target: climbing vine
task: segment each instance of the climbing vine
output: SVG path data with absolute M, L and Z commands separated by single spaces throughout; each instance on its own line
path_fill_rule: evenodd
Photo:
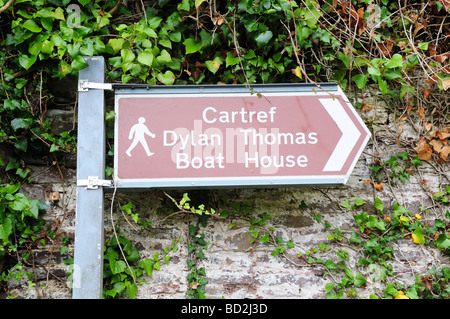
M 375 86 L 382 99 L 396 103 L 391 122 L 399 130 L 391 142 L 402 150 L 386 157 L 376 152 L 370 168 L 372 178 L 364 183 L 373 185 L 376 192 L 408 181 L 424 163 L 429 161 L 441 175 L 440 165 L 448 165 L 450 150 L 450 130 L 448 92 L 450 86 L 448 1 L 326 0 L 265 0 L 251 1 L 181 0 L 176 2 L 164 0 L 135 1 L 67 0 L 0 0 L 0 81 L 0 155 L 2 198 L 0 209 L 0 260 L 3 282 L 19 272 L 20 264 L 4 266 L 18 247 L 29 251 L 38 238 L 43 245 L 47 236 L 53 236 L 52 230 L 45 230 L 38 213 L 46 210 L 43 203 L 25 197 L 17 186 L 34 182 L 24 157 L 48 155 L 53 165 L 63 164 L 67 155 L 75 153 L 77 144 L 76 129 L 56 133 L 49 120 L 47 111 L 58 106 L 53 82 L 74 77 L 87 65 L 84 56 L 102 55 L 106 58 L 108 82 L 160 85 L 201 84 L 238 84 L 273 83 L 301 82 L 316 83 L 334 81 L 355 97 L 355 106 L 362 112 L 371 112 L 375 106 L 364 102 L 365 91 Z M 378 258 L 367 264 L 380 270 L 384 280 L 389 273 L 390 242 L 400 236 L 411 236 L 416 244 L 429 244 L 448 254 L 448 224 L 441 215 L 431 227 L 398 205 L 392 206 L 393 216 L 388 216 L 376 201 L 377 217 L 361 211 L 355 219 L 361 233 L 352 234 L 351 244 L 364 246 L 366 258 Z M 134 296 L 139 279 L 145 273 L 149 275 L 170 259 L 168 253 L 178 248 L 178 238 L 160 254 L 141 260 L 131 242 L 122 235 L 107 241 L 105 265 L 105 297 Z M 270 214 L 253 215 L 234 202 L 228 211 L 217 213 L 202 206 L 191 208 L 188 195 L 179 201 L 173 200 L 178 209 L 171 217 L 188 213 L 212 218 L 237 216 L 249 222 L 249 231 L 254 242 L 274 246 L 272 256 L 277 259 L 296 246 L 290 240 L 282 239 L 269 224 Z M 343 278 L 326 287 L 330 297 L 355 296 L 354 289 L 365 285 L 365 275 L 349 271 L 347 254 L 342 249 L 337 256 L 340 261 L 325 261 L 324 265 L 334 279 Z M 418 278 L 414 293 L 390 283 L 385 296 L 395 296 L 399 290 L 410 296 L 448 296 L 448 269 L 431 269 L 428 277 Z M 192 260 L 199 261 L 206 247 L 197 224 L 189 227 L 191 258 L 188 297 L 205 297 L 206 272 L 204 268 L 195 266 Z M 120 207 L 142 229 L 151 230 L 152 225 L 134 212 L 131 203 Z M 429 195 L 435 205 L 447 205 L 449 192 L 448 186 L 442 184 L 442 189 Z M 325 245 L 300 253 L 300 257 L 319 263 L 312 257 L 327 249 Z M 413 140 L 405 137 L 403 127 L 409 123 L 418 129 Z M 378 119 L 367 117 L 366 122 L 373 132 L 375 145 L 379 134 L 375 129 Z M 333 227 L 329 236 L 330 241 L 343 241 L 342 231 Z M 353 203 L 345 202 L 341 208 L 354 211 L 364 205 L 358 200 Z M 105 119 L 110 123 L 114 117 L 113 112 L 108 112 Z M 106 176 L 112 175 L 112 167 L 107 167 Z M 68 102 L 75 109 L 77 100 Z

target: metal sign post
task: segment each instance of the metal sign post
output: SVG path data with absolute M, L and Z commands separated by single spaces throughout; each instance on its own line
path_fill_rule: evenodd
M 104 109 L 104 91 L 100 89 L 79 90 L 78 101 L 78 138 L 77 161 L 77 177 L 76 220 L 74 257 L 73 294 L 73 299 L 102 299 L 103 271 L 103 256 L 104 240 L 103 236 L 104 222 L 104 198 L 103 183 L 105 168 L 105 146 Z M 89 66 L 79 72 L 79 79 L 100 83 L 104 83 L 105 71 L 104 57 L 86 57 Z

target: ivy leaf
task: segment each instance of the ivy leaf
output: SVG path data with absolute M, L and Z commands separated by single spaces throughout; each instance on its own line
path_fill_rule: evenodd
M 88 64 L 82 56 L 79 55 L 72 61 L 71 65 L 74 69 L 79 70 L 80 70 L 88 66 Z
M 361 273 L 358 273 L 355 278 L 355 283 L 354 281 L 355 286 L 359 287 L 360 286 L 365 285 L 367 281 L 362 275 Z
M 364 88 L 366 84 L 367 78 L 366 76 L 362 74 L 359 74 L 354 76 L 353 75 L 352 79 L 355 83 L 359 89 L 363 89 Z
M 26 119 L 20 118 L 16 118 L 11 121 L 11 127 L 12 127 L 14 131 L 16 131 L 20 129 L 28 129 L 28 128 L 30 124 Z
M 143 64 L 151 67 L 153 63 L 153 59 L 154 59 L 153 53 L 147 50 L 138 55 L 138 61 Z
M 175 80 L 175 76 L 172 71 L 169 70 L 164 73 L 158 73 L 157 76 L 158 80 L 159 80 L 166 85 L 171 85 L 173 84 Z
M 177 7 L 178 11 L 183 11 L 181 10 L 188 11 L 190 10 L 189 0 L 182 0 L 182 1 Z
M 360 206 L 366 203 L 366 202 L 359 197 L 356 197 L 355 200 L 355 204 L 356 206 Z
M 264 243 L 270 242 L 269 241 L 269 233 L 266 234 L 266 235 L 260 238 L 260 241 Z
M 333 283 L 326 283 L 325 288 L 327 293 L 329 292 L 334 288 L 335 284 Z
M 266 45 L 271 39 L 273 36 L 273 35 L 272 31 L 268 30 L 260 33 L 254 38 L 258 46 L 258 47 L 262 47 Z
M 221 63 L 222 65 L 222 60 L 218 57 L 217 57 L 213 60 L 205 61 L 205 65 L 208 69 L 210 71 L 214 74 L 217 72 L 220 67 Z
M 176 32 L 172 32 L 169 36 L 169 39 L 174 42 L 180 42 L 181 40 L 182 35 L 181 32 L 177 31 Z
M 7 184 L 6 186 L 2 187 L 2 192 L 8 194 L 13 194 L 17 191 L 18 191 L 20 187 L 20 183 L 15 183 L 17 184 Z
M 159 56 L 156 58 L 159 63 L 169 63 L 173 60 L 172 59 L 170 55 L 167 50 L 162 50 Z
M 80 48 L 80 53 L 85 56 L 92 56 L 96 53 L 95 52 L 94 46 L 92 41 L 87 41 L 86 45 Z
M 195 7 L 197 10 L 199 6 L 204 2 L 206 1 L 204 0 L 195 0 Z
M 378 84 L 379 88 L 382 94 L 385 95 L 385 94 L 389 92 L 388 91 L 387 82 L 384 80 L 380 78 L 379 77 Z
M 133 212 L 130 210 L 134 207 L 133 203 L 131 201 L 129 202 L 125 205 L 121 206 L 120 209 L 124 211 L 129 215 Z
M 121 55 L 123 62 L 123 64 L 127 64 L 133 62 L 135 58 L 135 54 L 130 50 L 125 49 L 121 49 Z
M 300 66 L 297 66 L 296 68 L 291 71 L 295 74 L 293 75 L 295 75 L 300 79 L 302 79 L 302 72 Z
M 235 65 L 239 63 L 239 58 L 234 56 L 232 52 L 228 51 L 227 54 L 227 56 L 225 60 L 226 64 L 226 67 Z
M 42 27 L 41 29 L 34 20 L 27 20 L 23 25 L 24 28 L 32 32 L 36 33 L 40 33 L 42 31 Z
M 370 67 L 367 68 L 367 72 L 372 75 L 377 76 L 381 76 L 381 73 L 379 69 L 375 67 L 370 66 Z
M 12 223 L 10 219 L 9 218 L 5 218 L 5 219 L 1 221 L 0 226 L 0 239 L 4 240 L 4 241 L 8 240 L 10 233 L 11 235 L 12 229 Z
M 55 10 L 55 11 L 52 15 L 52 17 L 58 20 L 63 20 L 65 19 L 64 15 L 64 11 L 61 7 L 57 7 Z
M 121 50 L 124 44 L 125 40 L 122 38 L 112 38 L 114 39 L 110 39 L 108 42 L 113 49 L 114 51 L 114 53 L 116 53 L 120 50 Z
M 133 246 L 132 248 L 131 246 L 131 251 L 130 251 L 128 256 L 126 257 L 128 261 L 133 262 L 138 261 L 140 259 L 140 255 L 138 250 Z
M 186 54 L 188 54 L 194 53 L 201 50 L 202 46 L 202 45 L 199 41 L 198 43 L 192 38 L 188 38 L 183 42 L 184 46 L 185 44 Z
M 346 200 L 348 201 L 341 202 L 339 205 L 344 208 L 348 208 L 347 209 L 351 208 L 351 204 L 350 200 Z
M 362 238 L 358 236 L 359 235 L 355 232 L 352 232 L 351 236 L 349 240 L 351 242 L 357 243 L 361 244 L 362 240 Z
M 45 54 L 49 54 L 49 56 L 52 52 L 54 47 L 54 44 L 52 40 L 45 40 L 43 43 L 41 50 L 41 52 Z
M 156 262 L 152 259 L 146 259 L 142 261 L 138 264 L 150 277 L 152 277 L 153 267 L 153 266 L 155 263 Z
M 30 44 L 28 51 L 31 55 L 37 55 L 40 53 L 42 46 L 43 42 L 43 38 L 40 34 L 39 36 L 37 36 L 35 40 Z
M 402 56 L 400 54 L 396 53 L 397 54 L 394 54 L 390 60 L 386 63 L 385 67 L 388 69 L 390 69 L 398 67 L 403 67 L 403 65 L 404 65 Z
M 121 260 L 118 261 L 114 259 L 110 259 L 110 265 L 111 271 L 113 274 L 117 274 L 122 272 L 125 270 L 126 266 L 125 262 Z
M 316 26 L 317 22 L 321 15 L 321 12 L 317 9 L 317 5 L 316 1 L 308 0 L 306 0 L 306 5 L 307 7 L 305 11 L 305 19 L 307 24 L 310 28 Z
M 386 79 L 391 80 L 393 79 L 402 77 L 402 75 L 400 71 L 396 69 L 390 69 L 386 71 L 385 74 Z
M 38 55 L 32 55 L 30 56 L 22 54 L 19 58 L 19 63 L 23 68 L 27 70 L 36 62 L 37 56 Z
M 384 208 L 383 204 L 382 206 L 382 202 L 378 197 L 375 199 L 374 206 L 377 210 L 378 210 L 382 212 Z
M 446 249 L 450 248 L 450 237 L 446 234 L 440 234 L 435 243 L 437 248 L 442 249 Z
M 424 244 L 425 242 L 425 240 L 423 234 L 423 230 L 419 225 L 415 230 L 412 235 L 412 237 L 414 241 L 414 243 L 419 244 Z

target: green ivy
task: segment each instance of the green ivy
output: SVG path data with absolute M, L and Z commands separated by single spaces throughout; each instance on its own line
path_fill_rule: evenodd
M 31 248 L 40 245 L 46 245 L 45 239 L 46 235 L 43 235 L 45 220 L 38 214 L 49 207 L 46 204 L 38 200 L 32 200 L 19 191 L 20 183 L 10 184 L 0 187 L 0 266 L 0 286 L 12 278 L 20 282 L 25 276 L 30 280 L 35 275 L 23 269 L 24 264 L 28 264 Z

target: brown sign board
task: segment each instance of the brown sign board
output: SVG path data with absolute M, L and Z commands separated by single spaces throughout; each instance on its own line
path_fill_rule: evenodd
M 323 90 L 292 85 L 283 90 L 281 86 L 269 87 L 260 94 L 246 90 L 236 90 L 235 86 L 220 86 L 215 90 L 201 90 L 195 87 L 179 90 L 175 87 L 155 93 L 151 90 L 145 91 L 116 91 L 115 122 L 114 179 L 118 187 L 138 188 L 142 187 L 151 188 L 218 187 L 322 185 L 345 184 L 370 136 L 370 132 L 338 86 L 335 91 Z

